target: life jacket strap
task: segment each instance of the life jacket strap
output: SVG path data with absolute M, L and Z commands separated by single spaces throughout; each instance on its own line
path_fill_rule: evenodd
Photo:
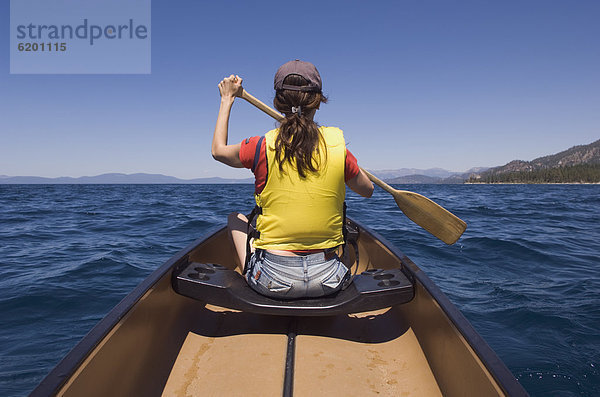
M 263 142 L 265 138 L 263 135 L 258 141 L 255 148 L 255 155 L 251 169 L 252 172 L 254 173 L 258 164 L 260 157 L 260 150 Z
M 344 259 L 345 262 L 347 259 L 346 247 L 347 243 L 347 231 L 346 222 L 347 216 L 346 218 L 347 206 L 346 201 L 344 201 L 343 204 L 343 213 L 342 228 L 342 232 L 344 243 L 342 247 L 342 256 Z
M 354 270 L 352 278 L 354 278 L 357 274 L 359 266 L 359 251 L 357 242 L 359 237 L 359 229 L 350 223 L 345 221 L 344 225 L 345 233 L 345 245 L 351 244 L 354 249 L 355 255 L 356 268 Z M 347 258 L 344 258 L 344 260 L 347 264 Z
M 246 274 L 248 270 L 248 265 L 250 260 L 251 252 L 250 242 L 252 238 L 259 238 L 260 232 L 256 230 L 255 223 L 255 219 L 258 215 L 262 214 L 262 208 L 256 205 L 247 217 L 248 220 L 247 225 L 246 253 L 244 267 L 242 274 Z M 254 226 L 252 225 L 254 221 Z

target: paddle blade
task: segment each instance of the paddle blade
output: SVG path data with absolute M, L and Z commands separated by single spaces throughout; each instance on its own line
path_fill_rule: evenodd
M 407 191 L 395 190 L 392 194 L 398 206 L 407 217 L 437 238 L 449 245 L 453 244 L 458 240 L 465 230 L 467 226 L 465 222 L 431 200 L 417 193 Z

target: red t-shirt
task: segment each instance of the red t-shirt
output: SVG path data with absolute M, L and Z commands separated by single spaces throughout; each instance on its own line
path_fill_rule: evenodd
M 256 157 L 256 147 L 261 136 L 256 136 L 242 140 L 239 156 L 240 160 L 245 168 L 252 169 L 255 176 L 255 193 L 260 194 L 266 185 L 267 171 L 267 161 L 265 153 L 266 147 L 266 140 L 263 139 L 260 148 L 260 152 L 258 157 Z M 345 182 L 357 176 L 359 172 L 359 167 L 356 159 L 352 153 L 346 148 L 345 171 Z M 258 159 L 257 164 L 254 164 L 256 158 Z

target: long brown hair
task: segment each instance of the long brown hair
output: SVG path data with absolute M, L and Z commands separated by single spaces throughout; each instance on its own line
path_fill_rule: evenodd
M 279 165 L 279 170 L 283 173 L 283 165 L 286 161 L 296 168 L 300 178 L 306 178 L 308 173 L 316 173 L 321 165 L 321 151 L 325 156 L 325 162 L 327 152 L 317 124 L 305 115 L 318 108 L 321 102 L 326 103 L 328 99 L 320 92 L 299 91 L 282 89 L 277 91 L 273 102 L 276 109 L 285 114 L 285 118 L 281 122 L 278 135 L 275 142 L 275 158 Z M 301 76 L 292 74 L 285 78 L 284 85 L 303 86 L 308 85 L 308 81 Z M 292 107 L 301 107 L 301 112 L 292 113 Z

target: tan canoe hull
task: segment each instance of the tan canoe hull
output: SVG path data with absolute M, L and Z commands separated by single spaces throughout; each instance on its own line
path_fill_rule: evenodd
M 378 235 L 359 225 L 361 229 L 359 241 L 360 271 L 370 268 L 392 269 L 400 267 L 414 281 L 415 297 L 408 303 L 367 313 L 321 317 L 299 317 L 273 316 L 241 312 L 213 306 L 176 294 L 171 285 L 172 269 L 183 261 L 214 263 L 233 268 L 232 248 L 222 227 L 183 250 L 153 273 L 103 319 L 41 383 L 32 395 L 89 396 L 151 396 L 294 395 L 298 396 L 339 394 L 356 395 L 441 396 L 482 396 L 527 395 L 501 361 L 460 313 L 416 265 Z

